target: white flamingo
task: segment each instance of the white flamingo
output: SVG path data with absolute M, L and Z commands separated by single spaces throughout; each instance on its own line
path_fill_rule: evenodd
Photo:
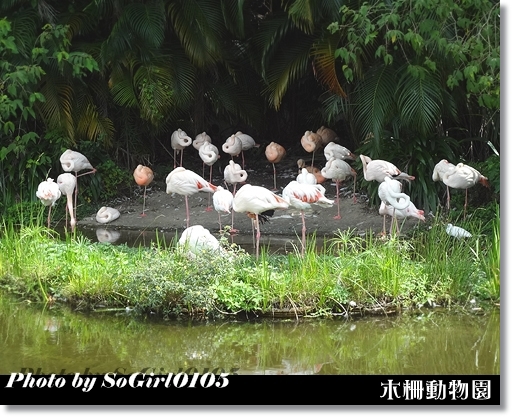
M 314 204 L 324 207 L 332 207 L 334 201 L 330 200 L 325 197 L 325 188 L 319 184 L 315 184 L 301 183 L 297 181 L 291 181 L 283 190 L 282 197 L 290 205 L 300 210 L 302 221 L 302 243 L 301 254 L 304 254 L 306 242 L 306 237 L 305 210 L 311 209 L 311 205 Z
M 226 153 L 230 155 L 232 159 L 237 156 L 242 152 L 242 142 L 240 138 L 234 134 L 227 138 L 225 142 L 222 146 L 222 150 Z
M 227 184 L 233 184 L 233 195 L 237 194 L 236 193 L 236 187 L 238 183 L 246 182 L 248 176 L 247 172 L 241 168 L 241 166 L 232 160 L 230 160 L 228 165 L 224 168 L 224 179 Z
M 314 157 L 316 150 L 320 149 L 323 145 L 322 138 L 320 134 L 310 131 L 306 131 L 301 139 L 301 144 L 307 153 L 312 153 L 312 159 L 311 166 L 314 166 Z
M 349 160 L 356 160 L 356 155 L 352 153 L 349 149 L 333 142 L 330 142 L 325 146 L 324 151 L 324 155 L 327 161 L 334 158 L 336 159 Z
M 41 202 L 44 206 L 49 207 L 48 212 L 47 223 L 47 227 L 50 228 L 51 210 L 55 203 L 61 196 L 61 192 L 58 184 L 54 182 L 52 178 L 48 178 L 47 180 L 40 183 L 36 192 L 36 196 Z
M 103 206 L 98 211 L 96 215 L 96 220 L 98 223 L 105 224 L 109 223 L 119 218 L 120 214 L 119 210 L 115 209 L 115 208 Z
M 209 182 L 212 183 L 212 169 L 214 164 L 220 157 L 218 148 L 213 144 L 209 142 L 204 142 L 199 149 L 199 155 L 203 162 L 203 178 L 204 176 L 204 166 L 207 165 L 210 167 Z M 210 205 L 210 195 L 208 195 L 208 203 L 206 211 L 211 211 L 212 209 Z
M 340 213 L 339 190 L 339 184 L 343 181 L 350 176 L 352 176 L 354 185 L 353 194 L 353 199 L 354 203 L 356 202 L 355 189 L 356 181 L 356 177 L 357 173 L 348 163 L 341 159 L 330 159 L 326 164 L 326 165 L 321 171 L 322 176 L 326 178 L 334 180 L 336 184 L 336 198 L 338 211 L 336 216 L 334 216 L 334 219 L 340 219 L 341 217 Z
M 232 214 L 232 218 L 231 229 L 232 233 L 236 232 L 233 226 L 234 220 L 232 208 L 234 196 L 229 190 L 225 189 L 221 186 L 217 186 L 217 189 L 213 195 L 213 205 L 215 209 L 218 213 L 219 225 L 219 231 L 222 231 L 221 218 L 221 213 Z
M 256 229 L 256 258 L 259 257 L 260 226 L 260 221 L 265 222 L 271 217 L 276 209 L 288 209 L 289 203 L 281 197 L 264 187 L 245 184 L 239 189 L 234 198 L 233 203 L 233 210 L 242 213 L 246 213 L 253 220 L 253 224 Z
M 410 202 L 410 197 L 406 194 L 402 192 L 402 185 L 399 181 L 392 179 L 389 177 L 385 177 L 383 182 L 379 185 L 378 192 L 379 198 L 386 204 L 391 205 L 394 209 L 393 211 L 392 222 L 394 221 L 397 227 L 396 214 L 396 210 L 404 210 L 409 206 Z M 385 236 L 385 225 L 386 215 L 384 215 L 383 226 L 383 233 Z
M 374 160 L 364 155 L 359 155 L 363 165 L 363 172 L 365 181 L 370 181 L 374 180 L 380 183 L 382 183 L 386 177 L 396 179 L 404 179 L 408 181 L 416 179 L 415 177 L 401 171 L 393 164 L 387 161 L 383 160 Z
M 195 258 L 205 252 L 221 252 L 222 248 L 219 241 L 211 234 L 209 230 L 200 225 L 195 225 L 188 227 L 183 231 L 177 245 L 186 250 Z
M 192 145 L 195 149 L 199 151 L 200 147 L 205 143 L 210 143 L 212 142 L 211 138 L 206 132 L 202 132 L 197 135 L 196 136 L 192 143 Z
M 74 172 L 76 180 L 75 190 L 74 207 L 75 212 L 74 217 L 76 218 L 77 199 L 78 189 L 78 177 L 85 175 L 97 173 L 97 169 L 93 167 L 89 161 L 86 156 L 78 152 L 67 149 L 60 157 L 61 166 L 65 172 Z M 84 170 L 90 170 L 86 172 L 81 174 L 77 173 Z
M 417 208 L 412 201 L 409 204 L 405 209 L 396 209 L 391 205 L 381 201 L 381 204 L 379 208 L 379 214 L 384 216 L 388 215 L 391 217 L 395 216 L 398 219 L 405 219 L 410 217 L 420 219 L 418 220 L 425 221 L 424 212 L 425 211 L 417 209 Z M 399 204 L 405 204 L 405 200 L 399 197 Z M 390 230 L 390 235 L 392 231 L 392 224 Z
M 217 187 L 207 181 L 202 177 L 194 172 L 181 167 L 178 167 L 171 171 L 166 178 L 166 193 L 169 194 L 176 193 L 185 196 L 186 214 L 186 222 L 188 228 L 189 226 L 190 215 L 189 212 L 188 197 L 201 191 L 213 193 Z
M 171 136 L 171 146 L 174 151 L 174 169 L 177 165 L 176 160 L 177 152 L 181 153 L 180 154 L 180 167 L 182 166 L 183 152 L 186 147 L 192 145 L 192 138 L 186 134 L 186 132 L 179 128 L 173 132 Z
M 65 194 L 67 199 L 66 208 L 66 229 L 67 227 L 67 217 L 69 212 L 71 230 L 73 231 L 76 225 L 76 218 L 74 213 L 73 200 L 73 193 L 75 192 L 77 181 L 76 176 L 69 173 L 60 174 L 57 178 L 57 183 L 62 194 Z
M 256 143 L 254 139 L 250 135 L 240 132 L 242 131 L 238 131 L 234 134 L 241 140 L 242 144 L 242 148 L 241 152 L 242 158 L 242 169 L 245 169 L 244 151 L 248 150 L 254 147 L 259 147 L 260 145 Z

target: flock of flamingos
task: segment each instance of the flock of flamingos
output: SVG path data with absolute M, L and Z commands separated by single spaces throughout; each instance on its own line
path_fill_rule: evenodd
M 300 141 L 305 151 L 312 154 L 312 162 L 308 167 L 302 158 L 297 162 L 299 170 L 296 179 L 287 184 L 280 195 L 276 194 L 276 165 L 286 156 L 286 148 L 273 141 L 265 147 L 266 159 L 273 165 L 274 181 L 274 190 L 245 183 L 248 177 L 245 167 L 244 151 L 259 146 L 252 137 L 239 131 L 229 137 L 222 146 L 222 151 L 232 157 L 224 171 L 225 187 L 212 185 L 212 167 L 220 157 L 219 151 L 205 132 L 198 134 L 194 140 L 181 129 L 174 131 L 171 137 L 171 145 L 174 151 L 174 168 L 166 178 L 166 193 L 184 195 L 187 227 L 179 240 L 197 249 L 219 247 L 219 241 L 200 225 L 189 227 L 190 219 L 188 197 L 199 192 L 212 193 L 213 206 L 219 215 L 219 227 L 221 227 L 221 214 L 232 214 L 231 233 L 238 232 L 233 227 L 233 212 L 246 213 L 253 221 L 253 228 L 256 232 L 256 258 L 259 253 L 260 225 L 271 217 L 275 210 L 293 208 L 300 210 L 302 218 L 302 253 L 304 253 L 306 230 L 304 214 L 313 204 L 323 207 L 331 207 L 337 202 L 337 214 L 334 219 L 341 218 L 339 206 L 339 184 L 349 177 L 353 178 L 355 196 L 356 171 L 347 163 L 358 158 L 350 150 L 336 143 L 339 139 L 333 130 L 323 126 L 316 131 L 306 131 Z M 379 213 L 384 216 L 383 234 L 386 233 L 386 215 L 391 216 L 397 226 L 397 218 L 414 217 L 424 221 L 424 211 L 416 208 L 407 194 L 403 192 L 401 180 L 412 181 L 415 177 L 401 171 L 393 164 L 384 160 L 373 160 L 364 155 L 358 155 L 362 162 L 364 180 L 379 182 L 378 193 L 381 203 Z M 51 208 L 63 193 L 67 196 L 66 215 L 66 229 L 69 215 L 71 231 L 76 227 L 76 207 L 78 188 L 78 177 L 94 173 L 97 171 L 83 154 L 68 149 L 59 158 L 65 173 L 59 175 L 55 183 L 51 177 L 40 183 L 36 195 L 44 205 L 49 207 L 47 222 L 50 228 Z M 462 163 L 455 165 L 444 159 L 435 165 L 432 181 L 441 181 L 447 186 L 447 205 L 449 210 L 450 198 L 449 188 L 466 189 L 466 198 L 464 208 L 465 215 L 467 203 L 467 189 L 479 183 L 488 187 L 488 179 L 475 169 Z M 183 167 L 183 152 L 190 144 L 195 148 L 203 162 L 203 176 Z M 133 174 L 136 183 L 144 189 L 143 206 L 141 216 L 145 216 L 146 187 L 154 180 L 153 171 L 148 166 L 138 165 Z M 119 218 L 119 210 L 110 207 L 102 207 L 95 216 L 98 223 L 107 223 Z M 337 184 L 335 200 L 328 199 L 325 195 L 326 189 L 320 184 L 329 178 Z M 468 231 L 448 223 L 446 232 L 456 237 L 471 237 Z M 315 152 L 323 150 L 327 162 L 321 170 L 314 166 Z M 205 165 L 210 167 L 209 180 L 204 177 Z M 233 159 L 241 155 L 242 167 Z M 208 211 L 212 210 L 208 199 Z M 237 190 L 239 182 L 244 184 Z M 234 186 L 231 192 L 228 185 Z M 177 165 L 178 152 L 180 157 Z

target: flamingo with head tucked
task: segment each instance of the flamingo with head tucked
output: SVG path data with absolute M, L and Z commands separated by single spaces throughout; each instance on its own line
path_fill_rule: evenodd
M 227 138 L 225 142 L 222 146 L 222 150 L 226 153 L 230 155 L 232 160 L 235 156 L 238 156 L 242 151 L 242 142 L 240 138 L 234 134 Z
M 325 146 L 324 151 L 324 155 L 327 161 L 334 158 L 336 159 L 349 160 L 355 160 L 357 156 L 348 149 L 341 145 L 337 144 L 332 141 Z
M 192 138 L 186 134 L 186 132 L 179 128 L 173 132 L 171 136 L 171 146 L 174 151 L 174 169 L 177 165 L 176 160 L 177 152 L 181 153 L 180 154 L 180 167 L 182 166 L 183 152 L 186 147 L 192 145 Z
M 274 186 L 273 191 L 277 191 L 276 180 L 276 171 L 275 164 L 281 161 L 286 154 L 285 148 L 281 145 L 275 142 L 270 142 L 265 149 L 265 155 L 268 161 L 272 163 L 274 176 Z
M 234 199 L 233 195 L 229 190 L 225 189 L 221 186 L 217 186 L 217 189 L 213 195 L 213 204 L 215 209 L 218 213 L 219 227 L 219 231 L 222 231 L 221 218 L 221 213 L 232 214 L 231 233 L 237 232 L 234 228 L 234 220 L 232 211 L 233 199 Z
M 300 210 L 302 221 L 302 241 L 301 254 L 304 254 L 306 242 L 305 210 L 311 209 L 312 204 L 318 205 L 324 207 L 332 207 L 334 201 L 330 200 L 325 197 L 325 188 L 319 184 L 315 184 L 301 183 L 297 181 L 291 181 L 283 190 L 282 197 L 290 205 Z
M 199 149 L 199 155 L 203 162 L 203 169 L 206 164 L 210 167 L 209 182 L 212 183 L 212 169 L 214 164 L 220 157 L 218 148 L 214 144 L 205 141 Z M 210 205 L 210 194 L 208 194 L 208 203 L 206 211 L 212 211 L 212 207 Z M 203 179 L 204 177 L 204 168 L 203 170 Z
M 139 164 L 135 169 L 133 173 L 134 179 L 138 186 L 143 186 L 144 188 L 143 202 L 142 217 L 146 216 L 145 211 L 146 190 L 148 185 L 152 182 L 154 178 L 154 174 L 151 168 Z
M 416 218 L 424 222 L 425 221 L 424 212 L 425 211 L 417 209 L 417 208 L 412 201 L 409 204 L 405 209 L 395 209 L 392 205 L 388 204 L 384 201 L 381 201 L 381 204 L 379 208 L 379 214 L 385 216 L 387 215 L 393 218 L 394 215 L 396 219 Z M 403 198 L 399 198 L 398 203 L 402 205 L 405 204 L 405 200 Z M 392 228 L 393 224 L 391 224 L 390 229 L 390 235 L 392 232 Z
M 233 210 L 242 213 L 246 213 L 253 221 L 253 229 L 256 228 L 256 258 L 260 257 L 259 256 L 260 226 L 260 222 L 268 221 L 276 209 L 288 209 L 289 203 L 281 197 L 264 187 L 245 184 L 239 189 L 234 198 L 233 203 Z
M 410 204 L 410 197 L 406 194 L 402 192 L 402 185 L 399 181 L 392 179 L 389 177 L 385 177 L 383 182 L 379 185 L 378 192 L 379 197 L 384 203 L 393 206 L 393 211 L 392 222 L 394 221 L 397 226 L 396 215 L 396 210 L 403 210 L 407 208 Z M 386 215 L 384 215 L 383 226 L 383 233 L 385 236 L 385 225 Z
M 36 196 L 41 202 L 45 206 L 49 207 L 48 212 L 47 223 L 47 227 L 50 228 L 51 210 L 55 203 L 61 196 L 61 192 L 58 183 L 54 182 L 52 178 L 48 178 L 47 180 L 40 183 L 36 192 Z
M 248 150 L 254 147 L 259 147 L 260 145 L 256 143 L 254 139 L 250 135 L 240 132 L 242 131 L 238 131 L 234 134 L 241 140 L 242 146 L 241 154 L 242 156 L 242 169 L 245 169 L 244 151 Z
M 307 153 L 312 153 L 312 159 L 311 166 L 314 166 L 314 158 L 315 152 L 323 146 L 322 137 L 317 133 L 310 131 L 306 131 L 301 139 L 301 144 Z
M 119 210 L 115 209 L 115 208 L 103 206 L 98 211 L 96 215 L 96 220 L 98 223 L 105 224 L 109 223 L 119 218 L 120 214 Z
M 189 226 L 190 216 L 189 212 L 188 197 L 201 191 L 213 193 L 217 187 L 207 181 L 202 177 L 194 172 L 181 167 L 178 167 L 171 171 L 166 178 L 166 183 L 167 185 L 166 190 L 167 194 L 176 193 L 185 196 L 186 214 L 186 222 L 188 228 Z
M 393 164 L 387 161 L 383 160 L 374 160 L 364 155 L 359 155 L 363 165 L 363 172 L 365 181 L 370 181 L 374 180 L 382 184 L 385 178 L 398 179 L 396 180 L 404 179 L 408 181 L 416 179 L 415 177 L 401 171 Z
M 94 168 L 85 155 L 78 152 L 67 149 L 60 157 L 61 166 L 65 172 L 74 172 L 76 180 L 75 188 L 74 209 L 75 210 L 74 217 L 76 218 L 77 199 L 78 189 L 78 177 L 90 174 L 94 174 L 98 170 Z M 86 172 L 81 174 L 77 173 L 84 170 L 90 170 Z
M 321 126 L 317 131 L 316 133 L 320 135 L 322 139 L 322 146 L 326 146 L 330 143 L 337 142 L 339 141 L 339 138 L 336 132 L 333 130 L 324 126 Z
M 301 174 L 303 169 L 305 169 L 310 173 L 314 175 L 318 184 L 319 184 L 323 183 L 326 179 L 321 173 L 320 169 L 314 166 L 307 166 L 304 160 L 303 159 L 299 159 L 298 161 L 297 159 L 297 165 L 299 169 L 299 174 Z
M 336 198 L 338 211 L 336 216 L 334 216 L 334 219 L 340 219 L 341 217 L 340 211 L 339 192 L 339 184 L 343 181 L 350 176 L 352 176 L 354 185 L 353 195 L 353 199 L 354 203 L 356 202 L 355 189 L 356 181 L 356 177 L 357 173 L 348 163 L 341 159 L 334 159 L 334 158 L 327 161 L 326 166 L 322 169 L 321 173 L 323 177 L 334 180 L 336 184 Z

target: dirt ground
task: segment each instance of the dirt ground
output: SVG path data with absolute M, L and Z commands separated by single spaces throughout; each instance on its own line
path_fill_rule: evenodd
M 176 232 L 180 234 L 186 228 L 185 201 L 184 196 L 166 194 L 165 178 L 155 177 L 154 181 L 147 189 L 145 217 L 141 217 L 143 188 L 137 189 L 133 198 L 123 198 L 106 204 L 119 210 L 121 214 L 119 218 L 106 226 L 95 221 L 95 213 L 78 220 L 78 227 L 82 229 L 136 230 L 143 231 Z M 306 225 L 308 235 L 316 232 L 317 238 L 334 236 L 338 230 L 355 229 L 356 233 L 363 235 L 369 229 L 378 234 L 382 231 L 383 217 L 378 214 L 377 208 L 368 208 L 368 199 L 366 195 L 356 191 L 357 203 L 352 202 L 352 177 L 340 186 L 340 207 L 341 219 L 333 219 L 337 212 L 336 203 L 330 209 L 317 206 L 311 211 L 306 213 Z M 276 210 L 271 220 L 261 226 L 262 239 L 283 238 L 295 239 L 301 236 L 302 225 L 300 211 L 294 209 Z M 212 206 L 212 194 L 204 192 L 189 197 L 190 225 L 201 224 L 215 235 L 219 236 L 219 218 L 216 210 L 206 211 L 208 204 Z M 248 173 L 247 183 L 273 189 L 273 171 L 272 164 L 268 163 L 263 153 L 251 154 L 245 156 L 245 168 Z M 277 189 L 276 193 L 280 195 L 284 187 L 298 175 L 296 160 L 304 157 L 309 164 L 310 159 L 307 154 L 296 156 L 288 156 L 279 163 L 275 164 L 277 173 Z M 252 236 L 252 220 L 242 213 L 234 213 L 234 228 L 239 230 L 239 236 Z M 229 160 L 228 156 L 223 156 L 213 167 L 212 184 L 224 186 L 223 171 Z M 202 175 L 202 161 L 191 158 L 187 165 L 185 156 L 183 166 Z M 326 188 L 326 198 L 335 199 L 335 183 L 327 179 L 322 185 Z M 409 219 L 403 224 L 402 233 L 417 225 L 417 220 Z M 221 215 L 222 226 L 231 225 L 231 215 Z M 317 156 L 314 163 L 321 168 L 325 162 L 322 154 Z M 209 179 L 209 166 L 205 170 L 205 176 Z M 234 160 L 241 165 L 241 157 Z M 188 152 L 196 152 L 191 146 Z M 390 226 L 388 217 L 386 225 Z

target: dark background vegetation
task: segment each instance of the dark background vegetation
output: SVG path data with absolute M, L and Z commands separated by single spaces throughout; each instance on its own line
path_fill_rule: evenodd
M 376 159 L 387 159 L 417 178 L 409 194 L 418 207 L 435 211 L 445 187 L 431 180 L 433 167 L 443 157 L 454 163 L 465 162 L 478 169 L 490 179 L 491 189 L 478 192 L 476 205 L 499 201 L 500 101 L 500 6 L 498 1 L 405 0 L 359 1 L 325 0 L 77 0 L 65 2 L 54 0 L 3 0 L 0 8 L 0 212 L 11 217 L 22 204 L 36 204 L 35 189 L 47 177 L 56 178 L 62 171 L 58 158 L 67 147 L 84 153 L 98 170 L 98 174 L 83 177 L 81 205 L 98 204 L 121 194 L 129 194 L 134 186 L 132 171 L 140 162 L 168 174 L 172 166 L 170 136 L 179 127 L 192 137 L 206 130 L 218 147 L 238 129 L 254 137 L 262 149 L 272 140 L 291 150 L 300 149 L 300 139 L 305 131 L 327 126 L 337 131 L 342 145 Z M 359 179 L 359 186 L 374 194 L 377 186 Z M 354 167 L 361 173 L 361 163 L 355 160 Z

